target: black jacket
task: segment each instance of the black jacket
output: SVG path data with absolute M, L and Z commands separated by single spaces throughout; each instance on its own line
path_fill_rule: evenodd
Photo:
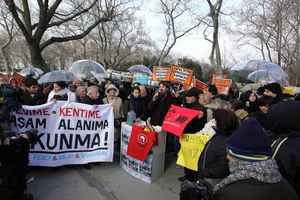
M 95 100 L 90 98 L 91 97 L 86 96 L 82 102 L 81 103 L 92 105 L 102 105 L 103 103 L 102 99 L 99 98 Z
M 22 91 L 20 95 L 20 98 L 22 105 L 41 105 L 45 103 L 46 103 L 47 99 L 41 92 L 39 92 L 36 94 L 32 96 L 29 92 L 25 90 L 26 91 Z
M 215 193 L 212 200 L 297 200 L 299 199 L 297 195 L 291 186 L 284 180 L 278 183 L 273 184 L 265 183 L 260 182 L 254 179 L 250 179 L 246 180 L 243 180 L 232 183 L 226 186 Z
M 129 105 L 128 112 L 132 110 L 135 112 L 136 116 L 136 118 L 142 118 L 140 119 L 145 120 L 147 119 L 146 116 L 146 112 L 147 112 L 146 108 L 146 104 L 143 98 L 135 98 L 132 96 L 130 96 L 129 102 L 128 107 Z
M 203 112 L 203 117 L 199 119 L 197 115 L 191 122 L 190 121 L 184 130 L 183 134 L 184 133 L 195 133 L 199 131 L 203 128 L 207 121 L 207 116 L 206 109 L 201 105 L 197 102 L 196 103 L 190 104 L 183 104 L 183 107 L 191 109 L 198 110 Z
M 169 91 L 164 94 L 159 96 L 158 99 L 154 100 L 155 101 L 151 100 L 148 106 L 149 113 L 151 118 L 151 121 L 150 121 L 152 125 L 157 125 L 161 126 L 163 122 L 164 118 L 167 113 L 169 109 L 172 104 L 178 105 L 179 103 L 175 97 L 169 92 Z
M 294 188 L 296 191 L 299 197 L 300 197 L 300 133 L 296 133 L 292 134 L 289 134 L 288 139 L 282 144 L 277 153 L 275 157 L 275 161 L 276 160 L 279 167 L 279 170 L 281 173 Z M 281 136 L 281 138 L 286 138 L 283 136 Z
M 206 145 L 200 157 L 199 161 L 199 165 L 198 169 L 199 177 L 204 178 L 214 178 L 212 179 L 218 178 L 222 179 L 229 175 L 229 171 L 228 162 L 226 158 L 227 153 L 226 151 L 226 147 L 227 139 L 229 138 L 230 134 L 226 134 L 219 130 L 216 130 L 216 133 L 210 140 Z
M 265 130 L 269 130 L 270 126 L 272 122 L 268 119 L 268 115 L 260 111 L 256 111 L 258 112 L 251 113 L 249 116 L 249 117 L 253 117 L 256 118 L 257 121 L 262 125 Z

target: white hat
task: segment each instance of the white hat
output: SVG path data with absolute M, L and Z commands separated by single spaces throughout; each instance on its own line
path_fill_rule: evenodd
M 116 92 L 116 96 L 120 95 L 119 94 L 119 90 L 115 85 L 111 84 L 109 85 L 108 85 L 105 91 L 105 94 L 108 95 L 109 90 L 114 89 Z

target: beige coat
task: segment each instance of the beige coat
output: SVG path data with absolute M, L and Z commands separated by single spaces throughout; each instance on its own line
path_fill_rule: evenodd
M 110 102 L 106 96 L 103 100 L 104 104 L 112 104 L 113 108 L 114 116 L 115 119 L 119 119 L 124 118 L 123 107 L 122 99 L 119 97 L 114 97 L 112 101 L 111 99 Z

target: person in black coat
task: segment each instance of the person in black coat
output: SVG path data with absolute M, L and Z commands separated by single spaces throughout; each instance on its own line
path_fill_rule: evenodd
M 253 91 L 249 90 L 241 94 L 240 99 L 241 104 L 243 109 L 249 113 L 249 114 L 255 112 L 259 111 L 258 100 L 257 96 Z
M 200 92 L 197 88 L 190 88 L 192 89 L 188 90 L 185 96 L 185 102 L 182 106 L 190 109 L 197 110 L 201 111 L 200 115 L 195 117 L 192 121 L 188 123 L 183 132 L 184 133 L 192 134 L 195 133 L 199 132 L 204 126 L 207 121 L 206 112 L 205 108 L 201 105 L 198 102 L 198 100 Z M 184 168 L 184 176 L 179 178 L 180 181 L 187 179 L 191 181 L 195 181 L 197 177 L 197 172 L 189 169 L 188 168 Z
M 46 103 L 47 99 L 46 98 L 40 90 L 37 80 L 31 77 L 26 77 L 24 82 L 25 88 L 21 93 L 20 99 L 22 104 L 25 105 L 40 105 Z
M 141 98 L 141 91 L 139 87 L 137 86 L 135 87 L 133 87 L 131 94 L 129 98 L 129 107 L 128 111 L 134 111 L 136 115 L 136 118 L 139 118 L 143 120 L 146 120 L 146 105 L 144 99 Z
M 249 117 L 253 117 L 257 119 L 258 123 L 259 121 L 261 125 L 262 125 L 264 129 L 268 130 L 272 122 L 268 119 L 267 115 L 270 108 L 273 102 L 273 97 L 263 96 L 257 100 L 259 101 L 257 102 L 259 107 L 259 111 L 257 111 L 253 113 L 250 114 Z
M 279 83 L 273 82 L 275 83 L 271 83 L 264 86 L 264 91 L 263 95 L 266 96 L 268 96 L 272 98 L 273 100 L 272 104 L 276 104 L 282 101 L 283 97 L 281 85 Z
M 216 122 L 216 127 L 214 127 L 216 133 L 215 134 L 206 145 L 201 155 L 199 160 L 198 175 L 201 178 L 209 179 L 210 184 L 214 184 L 221 179 L 229 175 L 228 162 L 226 158 L 227 153 L 226 148 L 226 143 L 228 139 L 234 131 L 238 128 L 239 124 L 238 120 L 235 114 L 231 111 L 223 109 L 218 109 L 214 111 L 213 116 Z
M 242 123 L 239 129 L 234 132 L 227 142 L 227 156 L 229 163 L 230 175 L 213 187 L 213 200 L 264 200 L 268 199 L 277 200 L 297 200 L 299 199 L 296 193 L 286 180 L 282 176 L 279 171 L 276 161 L 271 158 L 272 152 L 263 129 L 257 120 L 253 118 L 249 118 Z
M 100 97 L 99 88 L 96 86 L 94 85 L 87 88 L 87 94 L 86 98 L 81 102 L 83 103 L 91 105 L 102 105 L 103 103 L 102 99 Z
M 148 109 L 151 120 L 150 121 L 152 125 L 157 125 L 161 126 L 163 122 L 164 118 L 172 104 L 178 105 L 177 99 L 171 94 L 170 89 L 169 83 L 165 81 L 161 81 L 159 85 L 159 89 L 154 95 L 148 106 Z
M 277 162 L 281 173 L 294 188 L 300 198 L 300 195 L 300 138 L 300 125 L 299 121 L 300 117 L 300 102 L 296 101 L 289 101 L 285 102 L 282 102 L 272 106 L 268 114 L 268 117 L 272 125 L 269 129 L 274 133 L 274 137 L 278 139 L 273 143 L 274 152 L 273 156 Z
M 198 132 L 203 128 L 207 121 L 206 111 L 205 107 L 199 104 L 198 99 L 201 92 L 196 88 L 192 88 L 186 93 L 185 97 L 185 101 L 183 105 L 181 106 L 187 108 L 201 111 L 201 114 L 193 119 L 188 124 L 184 130 L 184 133 L 194 133 Z

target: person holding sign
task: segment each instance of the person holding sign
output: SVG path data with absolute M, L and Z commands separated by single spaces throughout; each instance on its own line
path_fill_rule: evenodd
M 202 129 L 207 121 L 206 120 L 206 112 L 205 108 L 198 103 L 198 99 L 200 92 L 197 88 L 193 87 L 186 93 L 185 102 L 182 106 L 188 108 L 201 111 L 199 115 L 194 118 L 188 123 L 183 132 L 184 133 L 194 134 Z M 189 169 L 188 168 L 184 168 L 184 177 L 180 177 L 179 180 L 182 180 L 187 179 L 193 182 L 196 178 L 197 172 Z
M 165 81 L 161 81 L 159 85 L 159 89 L 154 95 L 148 106 L 148 111 L 149 109 L 150 115 L 151 121 L 150 121 L 153 126 L 157 125 L 161 126 L 166 115 L 169 109 L 172 104 L 178 105 L 179 103 L 175 97 L 173 96 L 172 95 L 170 91 L 170 87 L 169 83 Z

